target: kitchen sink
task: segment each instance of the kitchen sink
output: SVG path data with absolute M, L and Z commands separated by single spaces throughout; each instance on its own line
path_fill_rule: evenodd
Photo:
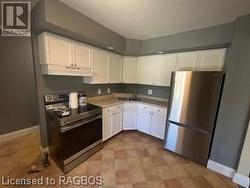
M 120 97 L 117 99 L 124 101 L 140 101 L 142 100 L 138 97 Z

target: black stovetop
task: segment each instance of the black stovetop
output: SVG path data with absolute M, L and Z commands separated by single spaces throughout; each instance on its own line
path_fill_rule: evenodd
M 59 110 L 49 110 L 48 113 L 53 117 L 59 120 L 61 124 L 61 126 L 64 126 L 66 124 L 72 123 L 78 121 L 82 119 L 87 118 L 93 115 L 100 114 L 102 113 L 102 109 L 99 107 L 91 104 L 87 104 L 87 106 L 81 107 L 80 107 L 77 109 Z M 69 111 L 70 112 L 69 115 L 62 116 L 64 115 L 61 114 L 65 111 Z

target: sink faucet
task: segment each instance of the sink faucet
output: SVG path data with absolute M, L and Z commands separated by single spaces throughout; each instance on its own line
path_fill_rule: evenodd
M 137 98 L 135 99 L 140 98 L 138 96 L 139 92 L 132 92 L 133 98 Z

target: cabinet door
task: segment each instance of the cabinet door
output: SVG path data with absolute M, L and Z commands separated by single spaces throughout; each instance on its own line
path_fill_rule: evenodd
M 143 111 L 139 110 L 138 114 L 137 127 L 138 130 L 145 133 L 150 134 L 150 130 L 151 118 L 151 113 L 147 112 L 148 111 Z
M 162 55 L 155 55 L 153 59 L 154 65 L 154 73 L 155 77 L 154 81 L 154 85 L 163 86 L 170 86 L 171 78 L 171 73 L 176 70 L 176 58 L 177 58 L 176 54 L 166 54 Z
M 177 54 L 177 63 L 176 70 L 181 71 L 196 71 L 197 69 L 198 57 L 198 53 L 199 55 L 198 51 L 195 51 L 191 52 L 185 52 Z
M 149 85 L 153 85 L 154 83 L 154 79 L 155 71 L 154 73 L 155 68 L 152 61 L 152 56 L 142 56 L 137 58 L 137 73 L 136 77 L 137 79 L 137 83 L 142 84 Z
M 82 43 L 76 42 L 74 42 L 73 54 L 75 55 L 73 57 L 74 61 L 74 65 L 81 68 L 87 69 L 91 69 L 92 67 L 92 49 L 91 47 L 86 45 Z
M 103 141 L 107 140 L 108 139 L 112 136 L 112 128 L 113 118 L 112 114 L 110 114 L 103 117 Z
M 122 56 L 117 54 L 111 53 L 109 55 L 109 64 L 110 68 L 109 77 L 109 82 L 112 83 L 121 83 L 122 81 L 122 60 L 123 62 Z
M 93 71 L 93 75 L 91 83 L 108 83 L 108 52 L 102 50 L 96 49 L 94 49 L 93 52 L 93 67 L 94 65 Z
M 136 74 L 137 68 L 136 57 L 126 56 L 124 56 L 123 61 L 123 83 L 136 83 Z
M 47 39 L 48 41 L 47 46 L 49 55 L 48 56 L 49 62 L 47 63 L 54 65 L 70 66 L 73 65 L 72 58 L 72 42 L 69 40 L 59 36 L 53 35 L 48 34 Z
M 137 124 L 137 110 L 128 109 L 124 109 L 123 114 L 123 130 L 136 130 Z
M 227 49 L 215 49 L 217 50 L 212 50 L 200 51 L 199 56 L 199 61 L 198 70 L 203 71 L 221 71 L 223 69 L 225 56 L 226 50 Z
M 112 136 L 116 135 L 117 133 L 121 132 L 122 128 L 122 111 L 118 112 L 113 114 L 114 118 L 114 122 L 112 126 Z
M 161 139 L 163 140 L 164 138 L 166 123 L 166 115 L 155 113 L 153 113 L 151 122 L 151 126 L 150 133 L 151 135 Z

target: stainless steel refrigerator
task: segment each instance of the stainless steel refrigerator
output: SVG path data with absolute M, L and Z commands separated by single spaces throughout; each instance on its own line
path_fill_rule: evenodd
M 171 90 L 169 100 L 169 106 L 167 120 L 167 125 L 164 144 L 166 149 L 174 152 L 203 165 L 206 165 L 209 155 L 217 114 L 220 96 L 223 83 L 223 72 L 218 72 L 178 71 L 172 73 L 171 84 Z

